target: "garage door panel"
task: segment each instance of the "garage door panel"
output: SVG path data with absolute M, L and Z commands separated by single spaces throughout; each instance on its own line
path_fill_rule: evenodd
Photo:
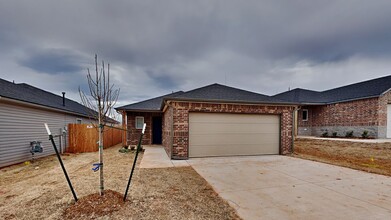
M 215 134 L 216 133 L 225 133 L 229 134 L 236 133 L 255 133 L 253 134 L 262 133 L 267 133 L 265 134 L 275 133 L 276 130 L 278 130 L 280 125 L 275 123 L 273 124 L 263 124 L 259 123 L 253 124 L 221 123 L 197 123 L 193 122 L 192 129 L 192 134 L 207 134 L 209 130 L 213 130 Z
M 262 149 L 253 145 L 237 145 L 233 144 L 231 145 L 214 145 L 202 146 L 198 146 L 195 148 L 191 150 L 193 150 L 192 154 L 196 157 L 201 157 L 205 156 L 205 152 L 209 152 L 207 156 L 237 156 L 244 155 L 242 156 L 252 155 L 256 155 L 265 154 L 263 155 L 272 154 L 277 154 L 280 152 L 274 146 L 274 144 L 267 145 L 263 145 Z
M 238 144 L 236 145 L 244 144 L 248 144 L 259 145 L 261 142 L 262 144 L 269 143 L 278 143 L 278 134 L 259 134 L 255 135 L 251 134 L 228 134 L 230 135 L 222 134 L 210 134 L 206 135 L 192 135 L 190 141 L 190 146 L 199 145 L 213 145 L 217 143 L 222 144 Z
M 190 124 L 191 122 L 206 123 L 214 123 L 218 122 L 227 123 L 237 123 L 241 124 L 246 123 L 244 124 L 259 123 L 272 123 L 270 124 L 276 123 L 276 115 L 262 115 L 262 117 L 252 117 L 255 115 L 239 114 L 233 114 L 211 113 L 189 113 L 192 114 L 202 114 L 202 117 L 191 117 L 189 120 Z M 248 116 L 250 117 L 245 117 Z
M 280 128 L 279 115 L 232 114 L 218 113 L 189 113 L 189 157 L 221 156 L 246 155 L 279 154 Z

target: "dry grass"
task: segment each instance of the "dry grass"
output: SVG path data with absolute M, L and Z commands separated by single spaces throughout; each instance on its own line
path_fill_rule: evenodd
M 214 192 L 210 185 L 190 167 L 159 169 L 136 169 L 133 184 L 130 189 L 127 202 L 114 210 L 105 212 L 90 213 L 66 215 L 75 206 L 69 189 L 56 157 L 50 156 L 36 161 L 34 164 L 27 165 L 21 164 L 5 168 L 0 170 L 0 219 L 62 219 L 66 218 L 83 219 L 97 218 L 102 219 L 239 219 L 232 207 Z M 95 199 L 94 194 L 98 192 L 98 174 L 91 171 L 92 163 L 97 161 L 97 153 L 85 153 L 83 154 L 72 154 L 63 156 L 63 160 L 80 201 L 88 201 L 89 197 Z M 118 192 L 122 195 L 125 189 L 134 155 L 118 153 L 120 146 L 116 146 L 105 150 L 105 188 L 112 191 L 112 200 L 118 200 L 119 196 Z
M 391 143 L 363 143 L 342 141 L 305 139 L 297 139 L 295 142 L 294 156 L 296 157 L 318 161 L 338 165 L 368 172 L 391 176 Z

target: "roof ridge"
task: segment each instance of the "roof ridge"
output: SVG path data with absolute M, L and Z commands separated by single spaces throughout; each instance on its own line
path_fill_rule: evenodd
M 52 92 L 47 91 L 37 87 L 31 85 L 26 83 L 17 83 L 14 85 L 21 86 L 26 86 L 31 87 L 27 89 L 33 89 L 38 90 L 40 91 L 51 95 L 62 99 L 63 97 L 60 95 L 56 94 Z M 82 105 L 82 104 L 73 100 L 68 98 L 65 95 L 65 99 L 68 101 L 70 101 L 74 103 Z
M 309 90 L 298 88 L 293 90 L 279 93 L 272 97 L 281 98 L 287 100 L 298 100 L 299 102 L 324 103 L 329 103 L 340 102 L 348 100 L 353 100 L 366 98 L 371 97 L 378 97 L 383 93 L 391 88 L 391 75 L 380 77 L 377 78 L 350 84 L 326 90 L 321 91 L 317 91 Z
M 352 86 L 363 84 L 380 80 L 385 80 L 383 79 L 390 77 L 391 79 L 391 75 L 386 75 L 388 76 L 383 76 L 378 78 L 370 79 L 365 81 L 361 81 L 359 82 L 353 83 L 346 85 L 330 89 L 326 90 L 321 91 L 323 92 L 328 92 L 333 90 L 340 89 Z
M 156 97 L 151 98 L 137 102 L 136 102 L 126 105 L 115 108 L 118 109 L 125 108 L 129 106 L 142 103 L 157 99 L 166 97 L 167 96 L 176 94 L 180 94 L 184 93 L 184 92 L 180 90 L 180 91 L 173 92 L 163 95 Z
M 208 87 L 215 86 L 219 86 L 231 89 L 238 90 L 245 92 L 254 94 L 263 96 L 267 97 L 271 97 L 272 96 L 265 95 L 260 93 L 247 90 L 243 89 L 230 86 L 224 85 L 218 83 L 214 83 L 212 84 L 211 84 L 201 87 L 194 89 L 184 92 L 184 94 L 189 93 L 191 92 L 200 90 Z

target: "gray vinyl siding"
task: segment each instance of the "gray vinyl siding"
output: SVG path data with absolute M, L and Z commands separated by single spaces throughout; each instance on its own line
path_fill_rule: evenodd
M 43 149 L 43 153 L 39 153 L 35 154 L 35 158 L 43 157 L 49 155 L 56 154 L 48 138 L 48 136 L 43 123 L 48 123 L 52 133 L 55 134 L 60 134 L 60 129 L 65 127 L 70 123 L 76 123 L 76 119 L 82 119 L 82 123 L 90 123 L 90 119 L 79 116 L 38 108 L 0 101 L 0 167 L 6 166 L 26 161 L 32 159 L 30 144 L 31 141 L 38 141 L 42 142 Z M 59 149 L 59 138 L 55 138 L 56 143 Z M 62 145 L 64 148 L 64 143 L 68 141 L 63 140 Z

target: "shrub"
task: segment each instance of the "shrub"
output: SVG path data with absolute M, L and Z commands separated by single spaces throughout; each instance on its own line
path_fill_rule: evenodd
M 361 137 L 365 139 L 369 138 L 369 132 L 366 130 L 364 130 L 361 136 Z
M 337 137 L 337 132 L 333 132 L 332 135 L 332 137 Z
M 348 131 L 347 133 L 346 131 L 345 137 L 353 137 L 353 131 Z
M 327 131 L 321 134 L 323 135 L 320 136 L 324 137 L 328 137 L 328 132 Z

